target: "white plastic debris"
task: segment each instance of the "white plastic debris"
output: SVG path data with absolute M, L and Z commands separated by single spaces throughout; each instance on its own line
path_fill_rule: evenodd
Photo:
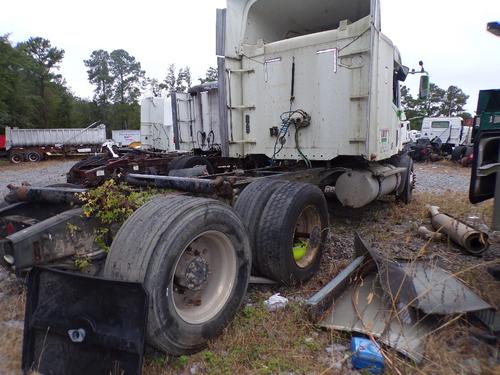
M 288 299 L 284 297 L 280 296 L 280 293 L 278 293 L 273 295 L 267 300 L 263 302 L 267 310 L 271 312 L 279 310 L 284 308 L 288 303 Z
M 340 344 L 330 344 L 332 345 L 328 345 L 325 349 L 327 353 L 332 354 L 335 352 L 344 352 L 348 350 L 349 349 L 345 346 Z

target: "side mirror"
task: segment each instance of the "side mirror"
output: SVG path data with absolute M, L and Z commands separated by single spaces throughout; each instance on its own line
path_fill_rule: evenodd
M 428 99 L 429 95 L 430 87 L 430 81 L 429 76 L 425 74 L 420 77 L 419 94 L 419 99 L 424 100 Z

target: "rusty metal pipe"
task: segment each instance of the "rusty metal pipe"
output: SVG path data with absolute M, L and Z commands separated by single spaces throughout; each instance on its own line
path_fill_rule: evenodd
M 429 213 L 431 217 L 431 221 L 433 226 L 438 232 L 446 234 L 450 239 L 462 247 L 471 254 L 478 255 L 486 251 L 489 247 L 488 236 L 485 232 L 479 231 L 456 219 L 445 214 L 439 213 L 439 207 L 433 206 L 428 206 Z
M 61 204 L 80 204 L 81 202 L 78 196 L 79 193 L 84 193 L 88 189 L 50 187 L 42 187 L 22 186 L 18 187 L 13 185 L 8 185 L 9 193 L 4 197 L 5 201 L 9 203 L 26 202 L 48 203 Z
M 210 195 L 214 194 L 226 197 L 232 196 L 233 190 L 231 184 L 222 177 L 218 177 L 212 180 L 210 179 L 206 179 L 183 177 L 149 175 L 133 174 L 128 174 L 125 179 L 129 184 L 137 186 L 149 186 L 161 188 L 173 189 L 188 192 Z

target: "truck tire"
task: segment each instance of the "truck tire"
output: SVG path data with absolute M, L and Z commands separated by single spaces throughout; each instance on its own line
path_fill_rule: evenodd
M 85 167 L 98 161 L 102 159 L 104 159 L 102 160 L 108 159 L 101 156 L 93 155 L 95 156 L 90 156 L 84 159 L 79 161 L 72 166 L 67 174 L 67 183 L 76 184 L 80 182 L 76 173 L 75 174 L 75 170 Z
M 285 183 L 287 181 L 265 178 L 253 182 L 246 187 L 239 196 L 234 207 L 235 211 L 239 214 L 246 228 L 250 242 L 250 246 L 252 250 L 252 274 L 261 274 L 256 255 L 257 243 L 257 238 L 259 235 L 259 224 L 265 207 L 271 196 L 278 187 Z
M 391 158 L 390 164 L 400 168 L 406 168 L 405 173 L 401 176 L 402 180 L 402 184 L 398 188 L 396 192 L 396 199 L 406 204 L 410 203 L 412 199 L 415 183 L 414 164 L 413 159 L 408 153 L 404 153 Z
M 42 160 L 43 156 L 39 151 L 33 150 L 35 151 L 28 151 L 26 159 L 30 162 L 34 162 L 32 163 L 39 162 Z
M 259 224 L 255 249 L 257 261 L 261 272 L 264 276 L 287 285 L 299 284 L 308 280 L 318 271 L 324 246 L 328 233 L 328 213 L 326 201 L 323 192 L 317 187 L 311 184 L 305 183 L 287 182 L 277 188 L 271 196 L 263 211 Z M 303 243 L 304 255 L 296 259 L 294 248 L 299 243 Z
M 413 192 L 415 184 L 415 178 L 413 161 L 410 157 L 409 159 L 409 163 L 407 167 L 407 171 L 405 175 L 404 187 L 401 193 L 398 197 L 404 204 L 408 204 L 411 203 L 413 196 Z
M 10 154 L 9 159 L 11 163 L 16 164 L 22 163 L 25 159 L 24 154 L 19 152 L 14 152 Z
M 240 306 L 246 293 L 251 267 L 251 257 L 249 241 L 243 224 L 237 214 L 228 206 L 215 200 L 185 196 L 163 196 L 154 199 L 135 212 L 122 226 L 112 244 L 105 266 L 104 275 L 110 279 L 141 282 L 149 294 L 149 313 L 147 327 L 147 340 L 150 345 L 173 355 L 191 354 L 204 348 L 208 342 L 221 334 L 225 326 L 232 320 Z
M 204 157 L 192 155 L 184 155 L 186 156 L 181 156 L 174 159 L 169 166 L 169 170 L 185 169 L 190 168 L 197 166 L 206 166 L 208 174 L 211 175 L 215 173 L 214 167 L 208 159 Z
M 459 145 L 454 148 L 451 154 L 451 159 L 456 162 L 460 162 L 463 157 L 464 157 L 467 150 L 467 147 L 462 145 Z

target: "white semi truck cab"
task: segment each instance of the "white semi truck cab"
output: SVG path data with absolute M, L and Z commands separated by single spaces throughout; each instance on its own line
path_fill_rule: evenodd
M 369 161 L 378 161 L 390 158 L 401 150 L 401 127 L 400 82 L 405 80 L 408 70 L 402 63 L 399 51 L 381 31 L 380 9 L 379 0 L 317 0 L 301 1 L 279 0 L 228 0 L 227 9 L 220 18 L 225 17 L 225 22 L 218 22 L 218 55 L 225 58 L 223 72 L 224 90 L 220 90 L 227 108 L 226 120 L 228 146 L 226 151 L 230 157 L 243 157 L 254 154 L 261 154 L 277 160 L 290 159 L 316 161 L 328 161 L 340 156 L 360 156 Z
M 439 138 L 443 144 L 448 145 L 452 148 L 461 145 L 470 145 L 473 127 L 464 124 L 464 120 L 460 117 L 427 117 L 423 119 L 421 131 L 421 137 L 431 139 Z

